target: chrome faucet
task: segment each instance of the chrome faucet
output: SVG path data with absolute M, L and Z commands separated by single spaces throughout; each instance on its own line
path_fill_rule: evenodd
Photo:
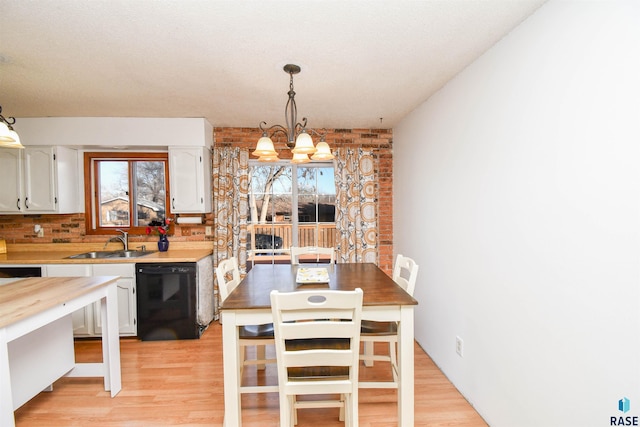
M 124 251 L 128 251 L 128 232 L 126 232 L 120 229 L 115 230 L 123 234 L 121 235 L 123 236 L 115 236 L 109 239 L 105 244 L 102 250 L 106 249 L 107 246 L 110 242 L 114 241 L 118 241 L 117 240 L 122 242 L 124 247 Z

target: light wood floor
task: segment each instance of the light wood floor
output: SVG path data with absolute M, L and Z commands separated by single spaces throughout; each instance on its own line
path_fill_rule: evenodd
M 221 326 L 214 322 L 199 340 L 141 342 L 134 339 L 121 339 L 122 390 L 113 400 L 105 390 L 101 379 L 64 378 L 54 383 L 54 391 L 41 393 L 15 412 L 17 427 L 44 426 L 176 426 L 221 426 L 223 418 L 223 379 L 221 341 Z M 438 369 L 427 355 L 416 344 L 415 349 L 415 426 L 449 426 L 470 427 L 487 426 L 483 420 Z M 384 427 L 397 425 L 396 390 L 360 390 L 360 427 Z M 277 426 L 279 414 L 277 393 L 244 395 L 242 401 L 243 425 L 249 427 Z M 299 411 L 299 426 L 331 427 L 345 425 L 337 421 L 338 409 L 310 409 Z M 101 361 L 100 341 L 81 341 L 76 343 L 76 358 L 78 362 Z M 274 364 L 257 374 L 253 367 L 245 368 L 245 380 L 275 383 L 276 373 Z M 360 367 L 361 379 L 388 376 L 388 364 L 377 362 L 374 368 Z

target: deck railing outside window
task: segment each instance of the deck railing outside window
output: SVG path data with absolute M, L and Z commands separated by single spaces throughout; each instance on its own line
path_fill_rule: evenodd
M 290 256 L 289 250 L 292 245 L 292 224 L 271 224 L 250 224 L 248 227 L 248 259 L 254 263 L 261 263 L 284 262 L 289 260 Z M 298 246 L 336 247 L 336 232 L 335 223 L 316 223 L 311 224 L 298 224 Z

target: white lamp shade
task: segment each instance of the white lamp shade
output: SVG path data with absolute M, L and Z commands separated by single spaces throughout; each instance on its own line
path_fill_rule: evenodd
M 331 160 L 335 158 L 335 156 L 331 152 L 329 145 L 324 141 L 320 141 L 316 146 L 316 151 L 311 157 L 311 159 L 316 160 Z
M 265 156 L 269 156 L 271 157 L 276 156 L 277 158 L 277 153 L 274 148 L 273 142 L 268 136 L 264 135 L 258 140 L 256 148 L 252 153 L 252 155 L 260 157 Z
M 4 143 L 5 142 L 11 143 L 16 141 L 15 140 L 12 136 L 8 127 L 6 124 L 0 121 L 0 142 Z
M 310 162 L 310 160 L 307 154 L 299 153 L 294 153 L 292 158 L 291 163 L 305 163 Z
M 275 162 L 279 160 L 279 157 L 276 155 L 267 155 L 263 156 L 260 156 L 258 159 L 259 162 Z
M 291 150 L 295 154 L 311 154 L 315 153 L 316 149 L 313 144 L 312 138 L 309 134 L 304 131 L 302 131 L 296 139 L 295 147 Z
M 20 139 L 18 135 L 14 130 L 10 130 L 9 132 L 10 136 L 16 141 L 3 145 L 10 148 L 18 148 L 23 149 L 24 147 L 21 143 Z

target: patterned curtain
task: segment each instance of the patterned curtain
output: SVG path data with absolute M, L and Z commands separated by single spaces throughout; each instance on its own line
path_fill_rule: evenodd
M 247 149 L 225 147 L 219 148 L 214 147 L 213 154 L 213 212 L 215 231 L 215 239 L 213 255 L 214 266 L 217 266 L 219 261 L 233 256 L 237 257 L 240 269 L 243 275 L 246 271 L 247 249 L 246 251 L 247 235 L 248 191 L 248 165 L 249 153 Z
M 366 151 L 361 148 L 341 148 L 336 151 L 335 168 L 335 179 L 337 192 L 336 203 L 336 226 L 338 235 L 337 252 L 337 262 L 365 262 L 378 263 L 378 241 L 377 222 L 378 214 L 376 161 L 371 151 Z

